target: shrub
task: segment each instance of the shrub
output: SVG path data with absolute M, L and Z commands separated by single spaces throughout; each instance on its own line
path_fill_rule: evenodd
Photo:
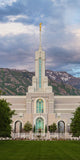
M 49 130 L 51 133 L 56 131 L 57 128 L 55 123 L 53 123 L 53 124 L 49 126 Z
M 32 124 L 28 121 L 27 121 L 24 126 L 24 130 L 27 132 L 31 131 L 32 129 Z

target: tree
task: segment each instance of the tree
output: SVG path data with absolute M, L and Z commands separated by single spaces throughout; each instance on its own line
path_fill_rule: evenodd
M 0 137 L 10 137 L 11 133 L 11 129 L 12 115 L 13 115 L 15 111 L 11 111 L 10 107 L 8 107 L 12 104 L 8 103 L 5 99 L 0 99 Z
M 45 125 L 45 133 L 47 133 L 47 125 Z
M 32 129 L 32 124 L 28 121 L 27 121 L 24 126 L 24 130 L 27 132 L 31 131 Z
M 70 125 L 70 129 L 72 134 L 72 136 L 77 137 L 79 137 L 80 135 L 80 107 L 78 107 L 74 113 L 73 112 L 74 117 L 70 119 L 72 120 Z
M 34 124 L 33 132 L 35 133 L 36 127 L 35 129 L 35 125 Z
M 57 128 L 55 123 L 53 123 L 53 124 L 49 126 L 49 130 L 51 133 L 56 131 Z

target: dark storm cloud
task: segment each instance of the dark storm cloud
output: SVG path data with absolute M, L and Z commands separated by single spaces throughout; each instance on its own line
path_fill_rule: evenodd
M 33 54 L 34 52 L 32 53 L 33 48 L 30 47 L 32 43 L 32 37 L 31 39 L 29 35 L 29 38 L 28 35 L 20 35 L 18 36 L 13 36 L 9 37 L 11 36 L 8 37 L 8 36 L 0 38 L 0 68 L 3 67 L 1 68 L 8 67 L 14 67 L 15 64 L 15 67 L 19 67 L 17 66 L 20 65 L 18 66 L 23 65 L 25 64 L 27 70 L 27 66 L 32 60 L 32 64 L 34 60 L 34 56 Z M 27 39 L 27 43 L 26 41 Z M 31 56 L 31 60 L 30 58 Z
M 1 6 L 0 11 L 1 18 L 2 17 L 12 15 L 16 15 L 23 14 L 24 15 L 25 14 L 29 16 L 30 17 L 40 16 L 40 14 L 44 13 L 44 10 L 47 17 L 48 13 L 50 13 L 51 3 L 51 1 L 47 1 L 47 2 L 46 4 L 46 0 L 42 1 L 44 0 L 39 1 L 35 0 L 36 1 L 29 0 L 25 1 L 27 0 L 22 1 L 24 0 L 18 0 L 12 4 L 12 6 L 7 5 L 7 6 L 2 8 Z
M 63 48 L 57 47 L 52 48 L 48 49 L 49 56 L 51 57 L 52 61 L 54 61 L 55 64 L 70 64 L 68 63 L 72 64 L 76 64 L 74 63 L 79 64 L 80 64 L 80 52 L 76 52 L 76 51 L 72 49 L 73 50 L 68 50 Z
M 57 7 L 54 6 L 52 1 L 50 0 L 39 0 L 41 1 L 37 0 L 34 1 L 30 0 L 18 0 L 12 4 L 12 6 L 7 5 L 6 7 L 2 8 L 0 8 L 0 21 L 4 22 L 4 21 L 8 20 L 7 17 L 7 16 L 11 16 L 12 14 L 12 16 L 21 15 L 19 14 L 25 15 L 29 17 L 29 19 L 27 20 L 21 18 L 21 19 L 19 18 L 16 22 L 18 21 L 19 22 L 25 23 L 38 25 L 40 21 L 41 19 L 43 23 L 44 21 L 44 25 L 48 19 L 49 20 L 48 16 L 49 17 L 52 17 L 53 19 L 53 20 L 57 18 L 59 20 L 60 17 L 63 13 L 63 9 L 65 8 L 62 8 L 58 6 L 59 7 L 55 6 Z M 44 18 L 41 17 L 44 16 Z
M 76 51 L 72 49 L 73 50 L 68 50 L 63 48 L 57 47 L 52 48 L 48 49 L 49 56 L 47 53 L 47 70 L 49 68 L 50 68 L 52 71 L 54 67 L 54 70 L 59 71 L 65 71 L 69 73 L 74 75 L 75 76 L 80 76 L 79 71 L 80 73 L 79 67 L 80 69 L 79 65 L 80 67 L 80 54 L 79 50 L 77 53 Z M 50 61 L 48 63 L 48 60 L 50 57 Z M 51 64 L 50 66 L 49 64 L 50 62 Z M 49 67 L 48 66 L 49 65 Z

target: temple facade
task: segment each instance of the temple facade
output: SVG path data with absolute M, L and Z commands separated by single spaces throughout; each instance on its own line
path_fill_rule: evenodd
M 48 77 L 45 76 L 45 51 L 42 50 L 41 41 L 41 22 L 40 25 L 40 42 L 38 51 L 35 52 L 35 75 L 32 79 L 32 86 L 30 86 L 28 87 L 28 91 L 25 96 L 2 96 L 0 97 L 5 99 L 13 105 L 10 106 L 13 111 L 14 109 L 16 114 L 15 114 L 12 119 L 13 120 L 12 125 L 12 130 L 17 133 L 22 132 L 23 127 L 24 129 L 24 125 L 28 120 L 32 125 L 34 129 L 34 125 L 35 127 L 35 132 L 38 133 L 40 129 L 42 133 L 45 133 L 45 129 L 47 126 L 47 130 L 52 123 L 56 123 L 57 127 L 57 132 L 66 133 L 64 132 L 69 132 L 71 120 L 72 114 L 75 110 L 80 104 L 80 96 L 55 96 L 52 90 L 52 86 L 48 86 Z

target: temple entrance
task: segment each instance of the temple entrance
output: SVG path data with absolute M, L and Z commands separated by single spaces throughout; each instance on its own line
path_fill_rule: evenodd
M 39 133 L 44 133 L 44 120 L 41 118 L 37 118 L 36 121 L 36 132 Z
M 65 122 L 63 121 L 59 121 L 58 124 L 58 133 L 65 133 Z
M 14 132 L 17 133 L 23 132 L 22 131 L 22 122 L 18 120 L 17 120 L 14 125 Z

